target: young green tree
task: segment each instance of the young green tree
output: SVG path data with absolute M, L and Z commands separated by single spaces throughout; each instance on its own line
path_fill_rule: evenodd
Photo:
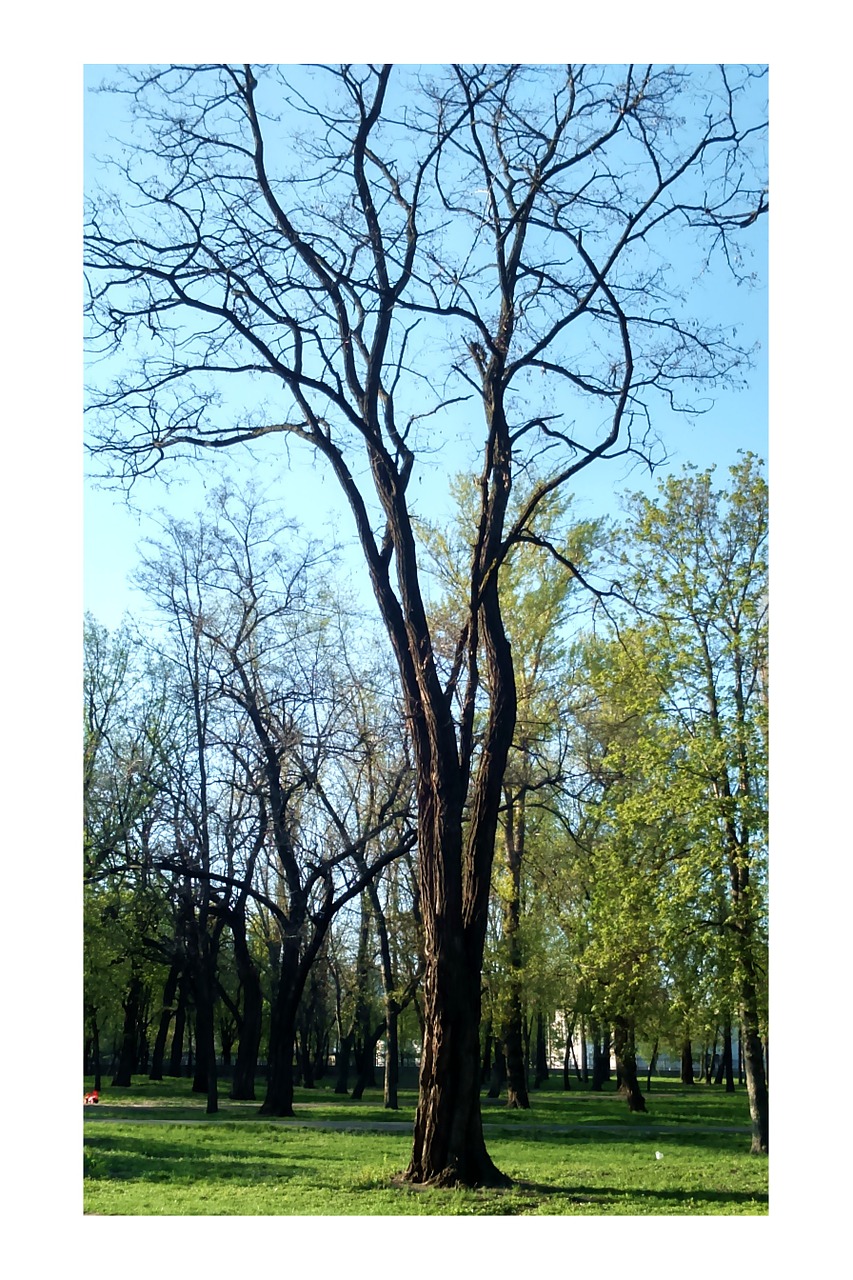
M 713 470 L 689 470 L 662 483 L 656 500 L 638 496 L 629 505 L 623 565 L 626 586 L 640 602 L 657 646 L 675 677 L 670 688 L 671 715 L 680 728 L 683 757 L 682 773 L 702 782 L 695 813 L 709 857 L 719 856 L 727 887 L 726 909 L 721 924 L 729 945 L 742 1028 L 745 1067 L 753 1129 L 752 1151 L 768 1151 L 768 1098 L 762 1039 L 766 1003 L 767 715 L 768 663 L 767 616 L 767 488 L 760 461 L 748 453 L 730 471 L 728 486 L 716 487 Z

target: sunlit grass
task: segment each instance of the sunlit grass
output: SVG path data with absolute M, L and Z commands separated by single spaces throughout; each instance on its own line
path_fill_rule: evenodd
M 412 1139 L 408 1132 L 330 1131 L 301 1127 L 299 1120 L 333 1119 L 356 1125 L 379 1121 L 412 1122 L 415 1092 L 402 1092 L 399 1112 L 385 1111 L 375 1095 L 357 1103 L 328 1089 L 296 1091 L 297 1121 L 274 1121 L 258 1116 L 259 1103 L 235 1103 L 223 1097 L 218 1116 L 205 1116 L 205 1098 L 191 1094 L 188 1081 L 149 1082 L 139 1079 L 130 1090 L 103 1089 L 101 1107 L 86 1109 L 84 1204 L 87 1213 L 144 1215 L 719 1214 L 766 1214 L 768 1161 L 749 1155 L 746 1134 L 728 1132 L 728 1126 L 749 1124 L 745 1094 L 698 1086 L 688 1091 L 668 1080 L 652 1091 L 647 1115 L 631 1116 L 617 1094 L 563 1093 L 556 1085 L 534 1094 L 531 1112 L 516 1112 L 482 1099 L 489 1151 L 498 1166 L 515 1180 L 509 1191 L 421 1191 L 393 1181 L 408 1163 Z M 547 1133 L 545 1125 L 579 1126 L 568 1133 Z M 591 1127 L 598 1124 L 618 1127 L 616 1134 Z

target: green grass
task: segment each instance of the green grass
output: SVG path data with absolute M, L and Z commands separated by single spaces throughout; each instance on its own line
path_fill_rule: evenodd
M 86 1213 L 136 1215 L 415 1215 L 766 1214 L 768 1161 L 748 1155 L 748 1134 L 728 1131 L 728 1127 L 749 1125 L 744 1091 L 729 1096 L 715 1088 L 682 1089 L 675 1081 L 660 1081 L 652 1091 L 647 1115 L 632 1116 L 616 1094 L 563 1093 L 557 1086 L 534 1093 L 530 1112 L 512 1112 L 483 1098 L 488 1148 L 497 1165 L 515 1181 L 508 1191 L 417 1190 L 392 1181 L 408 1162 L 412 1140 L 408 1132 L 330 1131 L 299 1127 L 298 1120 L 335 1120 L 362 1126 L 377 1121 L 412 1121 L 415 1093 L 403 1092 L 399 1112 L 386 1112 L 373 1095 L 357 1104 L 326 1089 L 296 1091 L 297 1122 L 258 1117 L 258 1103 L 235 1103 L 223 1098 L 218 1116 L 206 1117 L 203 1098 L 193 1097 L 187 1081 L 135 1081 L 131 1090 L 104 1088 L 100 1108 L 85 1108 L 84 1205 Z M 547 1125 L 578 1126 L 568 1133 L 547 1133 Z M 618 1126 L 614 1134 L 591 1126 Z

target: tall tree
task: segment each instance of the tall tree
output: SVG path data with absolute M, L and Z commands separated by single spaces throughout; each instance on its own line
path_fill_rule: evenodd
M 662 404 L 678 406 L 681 388 L 731 381 L 742 361 L 729 332 L 697 325 L 681 304 L 671 241 L 682 229 L 726 253 L 766 208 L 755 72 L 595 67 L 450 66 L 431 73 L 373 65 L 296 69 L 204 65 L 162 67 L 124 74 L 116 89 L 129 95 L 141 133 L 123 161 L 116 153 L 117 192 L 134 191 L 133 201 L 95 195 L 89 210 L 86 250 L 94 340 L 102 350 L 119 351 L 129 368 L 95 397 L 100 449 L 126 477 L 157 470 L 166 457 L 285 436 L 301 440 L 329 465 L 349 502 L 376 600 L 395 655 L 417 776 L 419 876 L 426 965 L 423 1000 L 426 1029 L 409 1179 L 432 1184 L 506 1182 L 485 1151 L 479 1107 L 480 980 L 495 836 L 516 716 L 516 688 L 498 581 L 498 568 L 546 495 L 601 458 L 646 450 L 651 414 Z M 440 680 L 427 616 L 410 487 L 420 451 L 444 434 L 459 437 L 450 407 L 473 397 L 482 421 L 477 512 L 470 534 L 467 611 L 449 678 Z M 515 521 L 506 521 L 514 472 L 539 454 L 550 466 Z M 254 373 L 275 399 L 237 414 L 223 384 Z M 477 703 L 485 703 L 482 733 L 473 733 Z

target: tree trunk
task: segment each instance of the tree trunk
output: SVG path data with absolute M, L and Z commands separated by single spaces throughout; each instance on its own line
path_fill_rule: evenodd
M 176 962 L 172 963 L 164 988 L 163 997 L 163 1007 L 153 1050 L 149 1075 L 149 1079 L 159 1081 L 163 1079 L 163 1066 L 167 1039 L 170 1025 L 175 1012 L 174 1003 L 177 991 L 180 974 L 180 965 Z
M 507 789 L 505 803 L 505 814 L 502 825 L 508 877 L 503 905 L 503 924 L 504 942 L 507 949 L 507 1003 L 502 1029 L 502 1045 L 506 1061 L 507 1108 L 530 1109 L 523 1039 L 523 978 L 520 931 L 521 870 L 525 833 L 524 804 Z
M 340 1040 L 336 1058 L 336 1066 L 337 1074 L 334 1092 L 338 1094 L 348 1094 L 348 1075 L 354 1040 L 354 1032 L 350 1031 L 347 1035 Z
M 536 1019 L 535 1073 L 534 1078 L 534 1087 L 539 1088 L 549 1078 L 549 1070 L 547 1056 L 547 1041 L 544 1018 L 542 1012 L 537 1012 Z
M 681 1059 L 681 1072 L 680 1076 L 682 1085 L 694 1085 L 695 1081 L 693 1069 L 693 1061 L 692 1044 L 689 1035 L 682 1040 Z
M 101 1060 L 100 1047 L 99 1028 L 96 1013 L 91 1015 L 92 1052 L 94 1083 L 94 1090 L 100 1093 L 102 1088 L 101 1071 Z
M 178 988 L 178 1001 L 176 1009 L 169 1060 L 168 1075 L 172 1077 L 180 1077 L 182 1072 L 183 1046 L 186 1022 L 186 996 L 185 981 L 181 977 Z
M 593 1054 L 592 1077 L 590 1085 L 591 1091 L 601 1092 L 604 1083 L 609 1077 L 609 1064 L 606 1060 L 605 1046 L 607 1042 L 597 1022 L 591 1021 L 591 1032 L 593 1039 Z
M 384 1094 L 384 1108 L 389 1109 L 398 1109 L 399 1057 L 398 1032 L 398 1011 L 397 1002 L 389 995 L 386 999 L 386 1036 L 385 1059 Z
M 715 1085 L 722 1085 L 724 1078 L 726 1083 L 726 1092 L 734 1092 L 733 1060 L 732 1047 L 732 1027 L 730 1018 L 726 1018 L 723 1029 L 723 1046 L 714 1081 Z
M 296 1015 L 304 979 L 299 983 L 299 937 L 286 937 L 283 944 L 280 975 L 276 991 L 271 1005 L 269 1043 L 267 1089 L 259 1114 L 286 1117 L 293 1117 L 294 1075 L 294 1053 L 296 1033 Z
M 481 1085 L 485 1085 L 489 1080 L 491 1075 L 492 1053 L 492 1045 L 493 1041 L 492 1032 L 492 1022 L 490 1018 L 485 1027 L 483 1042 L 483 1051 L 480 1078 Z
M 582 1068 L 582 1081 L 587 1084 L 589 1079 L 588 1062 L 588 1052 L 586 1030 L 586 1022 L 583 1016 L 581 1016 L 580 1025 Z
M 658 1048 L 659 1041 L 656 1038 L 653 1048 L 652 1053 L 647 1072 L 647 1093 L 651 1093 L 651 1077 L 657 1066 Z
M 755 987 L 747 974 L 741 985 L 742 998 L 743 1052 L 745 1068 L 747 1094 L 749 1102 L 752 1127 L 751 1154 L 767 1154 L 769 1150 L 769 1101 L 763 1049 L 759 1028 Z
M 112 1082 L 114 1087 L 131 1087 L 132 1077 L 137 1065 L 138 1039 L 138 1024 L 142 993 L 141 981 L 137 974 L 132 974 L 127 995 L 122 1003 L 124 1011 L 122 1038 L 118 1066 Z
M 738 1082 L 741 1086 L 745 1084 L 745 1066 L 743 1048 L 743 1028 L 740 1022 L 738 1028 Z
M 209 989 L 208 975 L 199 973 L 195 982 L 196 1008 L 195 1020 L 196 1028 L 196 1065 L 191 1092 L 207 1094 L 207 1114 L 215 1114 L 218 1110 L 217 1068 L 215 1053 L 215 1028 L 213 1010 L 212 994 Z
M 613 1045 L 620 1082 L 620 1091 L 625 1095 L 629 1110 L 633 1112 L 646 1112 L 646 1103 L 638 1082 L 635 1050 L 634 1045 L 634 1029 L 631 1019 L 618 1017 L 614 1020 Z
M 492 1099 L 498 1098 L 506 1078 L 506 1061 L 502 1046 L 499 1040 L 495 1040 L 488 1092 L 487 1096 Z
M 530 1105 L 527 1087 L 527 1079 L 523 1043 L 521 1031 L 522 1023 L 522 1014 L 519 991 L 514 985 L 510 995 L 510 1011 L 505 1025 L 502 1048 L 506 1066 L 507 1108 L 529 1109 Z
M 438 1186 L 505 1186 L 511 1183 L 494 1165 L 485 1147 L 479 1101 L 479 1034 L 481 997 L 479 968 L 466 962 L 460 954 L 456 938 L 443 937 L 437 965 L 427 966 L 424 988 L 426 1034 L 421 1065 L 419 1102 L 415 1121 L 413 1155 L 406 1177 L 410 1181 Z
M 570 1065 L 572 1049 L 572 1039 L 574 1031 L 574 1026 L 569 1024 L 567 1019 L 566 1026 L 566 1040 L 563 1061 L 563 1070 L 562 1074 L 563 1082 L 563 1090 L 568 1092 L 571 1088 L 570 1077 Z
M 263 1000 L 259 976 L 243 939 L 241 944 L 233 930 L 235 945 L 235 958 L 242 991 L 242 1012 L 239 1027 L 239 1037 L 230 1094 L 233 1100 L 255 1100 L 255 1079 L 262 1029 Z
M 313 1089 L 315 1085 L 314 1068 L 310 1045 L 310 1028 L 305 1025 L 301 1037 L 297 1035 L 298 1056 L 302 1086 L 307 1089 Z

